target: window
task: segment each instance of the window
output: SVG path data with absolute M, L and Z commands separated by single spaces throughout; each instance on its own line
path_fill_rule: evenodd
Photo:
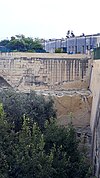
M 75 46 L 75 53 L 77 53 L 77 46 Z

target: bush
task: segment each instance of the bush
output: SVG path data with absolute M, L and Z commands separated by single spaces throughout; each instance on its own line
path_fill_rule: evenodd
M 53 106 L 54 103 L 50 96 L 46 100 L 42 95 L 38 95 L 34 92 L 31 92 L 27 94 L 23 93 L 17 93 L 14 91 L 9 90 L 5 90 L 5 91 L 0 92 L 0 101 L 3 103 L 4 111 L 6 115 L 6 117 L 10 124 L 14 126 L 12 127 L 17 131 L 19 131 L 21 129 L 23 120 L 23 116 L 24 114 L 31 119 L 30 120 L 31 125 L 35 122 L 37 122 L 38 123 L 40 128 L 42 129 L 46 120 L 50 120 L 51 117 L 56 117 L 56 112 Z
M 72 125 L 70 125 L 66 128 L 58 127 L 54 119 L 49 122 L 47 121 L 46 123 L 43 131 L 42 132 L 36 123 L 34 123 L 30 128 L 30 119 L 24 116 L 21 130 L 17 132 L 15 132 L 7 120 L 4 113 L 1 104 L 0 109 L 0 137 L 1 135 L 0 144 L 0 150 L 1 154 L 0 163 L 0 177 L 3 178 L 86 178 L 88 172 L 88 164 L 85 160 L 85 157 L 79 152 L 78 147 L 78 143 L 76 137 L 75 131 Z M 89 174 L 88 176 L 87 178 L 89 178 Z
M 62 53 L 62 52 L 61 48 L 57 48 L 56 50 L 55 48 L 55 53 Z

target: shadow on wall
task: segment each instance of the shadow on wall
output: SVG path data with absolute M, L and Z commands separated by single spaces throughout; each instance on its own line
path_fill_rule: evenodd
M 12 88 L 12 87 L 4 78 L 0 76 L 0 88 L 5 88 L 8 87 L 6 88 L 10 87 Z

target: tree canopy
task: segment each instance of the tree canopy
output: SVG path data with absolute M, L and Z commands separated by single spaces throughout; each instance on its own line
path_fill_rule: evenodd
M 0 41 L 0 46 L 7 47 L 5 48 L 9 51 L 27 52 L 34 52 L 38 50 L 43 51 L 43 47 L 41 43 L 41 40 L 37 38 L 34 39 L 30 37 L 26 37 L 23 35 L 15 35 L 17 36 L 12 36 L 10 40 L 6 39 L 8 40 L 4 40 Z

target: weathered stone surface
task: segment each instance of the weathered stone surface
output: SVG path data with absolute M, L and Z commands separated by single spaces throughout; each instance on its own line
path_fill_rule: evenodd
M 59 91 L 38 91 L 37 94 L 42 94 L 46 96 L 51 95 L 54 101 L 55 107 L 55 108 L 57 112 L 57 119 L 58 125 L 67 126 L 71 121 L 76 130 L 77 134 L 81 141 L 81 142 L 80 146 L 82 150 L 85 144 L 85 148 L 87 151 L 87 155 L 90 159 L 91 151 L 91 136 L 90 121 L 91 111 L 92 99 L 92 95 L 90 91 L 88 90 L 84 90 L 77 90 Z
M 100 177 L 100 60 L 95 60 L 94 59 L 93 64 L 91 79 L 90 88 L 92 92 L 93 98 L 92 106 L 91 117 L 91 122 L 92 138 L 92 157 L 94 169 L 94 173 L 96 176 L 98 178 Z
M 11 86 L 17 90 L 26 91 L 26 92 L 30 90 L 41 90 L 39 89 L 48 90 L 59 90 L 74 89 L 78 89 L 87 88 L 88 86 L 90 67 L 89 60 L 87 56 L 85 55 L 77 55 L 57 54 L 38 54 L 16 53 L 12 55 L 10 54 L 3 56 L 4 54 L 1 55 L 0 64 L 0 76 L 4 78 Z
M 39 92 L 43 90 L 46 95 L 46 93 L 50 93 L 53 97 L 54 99 L 58 117 L 58 123 L 62 125 L 66 125 L 69 121 L 69 116 L 68 118 L 69 113 L 72 113 L 73 117 L 73 124 L 77 127 L 87 127 L 89 124 L 91 105 L 91 98 L 90 94 L 87 90 L 89 84 L 90 62 L 89 58 L 85 55 L 78 55 L 56 54 L 46 54 L 16 53 L 12 53 L 14 54 L 8 53 L 10 54 L 3 54 L 1 55 L 0 64 L 0 75 L 3 80 L 3 86 L 5 82 L 7 86 L 10 85 L 16 90 L 25 92 L 29 92 L 31 90 L 35 90 Z
M 86 90 L 82 89 L 84 90 L 78 90 L 60 91 L 38 91 L 37 94 L 42 94 L 46 96 L 51 95 L 55 103 L 55 108 L 57 111 L 58 124 L 66 126 L 69 122 L 72 122 L 75 127 L 80 127 L 78 128 L 84 127 L 84 128 L 89 126 L 90 124 L 91 107 L 92 101 L 92 95 L 90 91 Z

